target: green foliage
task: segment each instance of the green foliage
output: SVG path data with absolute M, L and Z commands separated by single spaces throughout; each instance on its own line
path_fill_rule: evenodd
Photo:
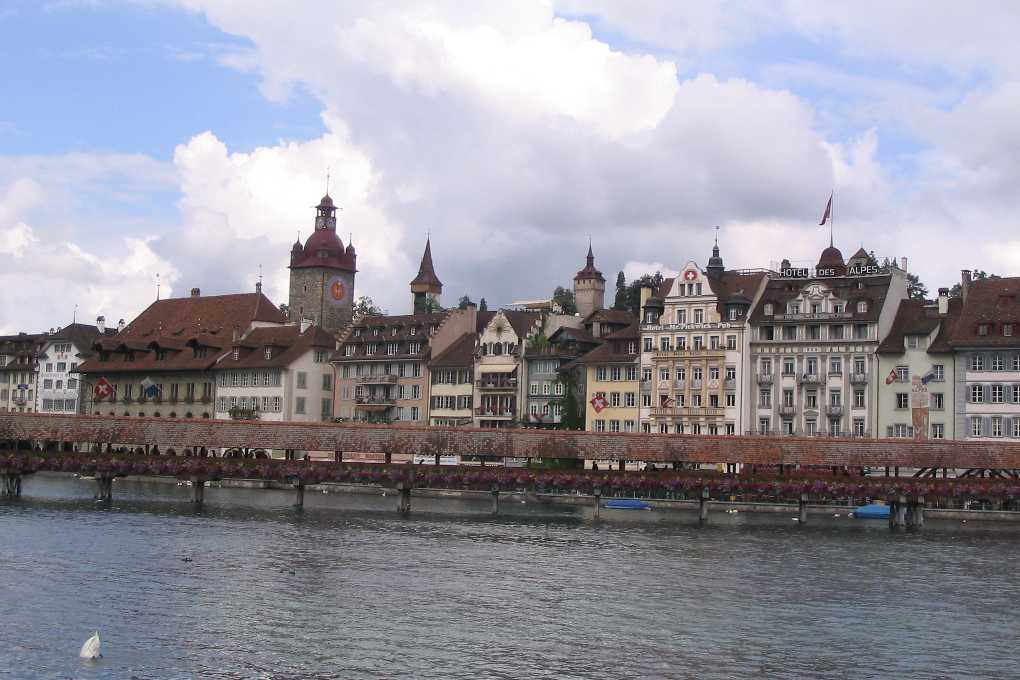
M 488 308 L 486 300 L 483 296 L 480 300 L 478 311 L 484 312 L 489 310 L 488 309 Z
M 640 291 L 643 286 L 651 287 L 653 291 L 653 295 L 657 295 L 658 290 L 662 284 L 664 278 L 660 272 L 656 272 L 654 275 L 646 274 L 632 281 L 627 287 L 626 309 L 637 316 L 640 316 Z
M 356 316 L 380 316 L 385 314 L 385 311 L 378 307 L 370 297 L 366 296 L 360 296 L 354 304 L 353 311 Z
M 908 297 L 913 300 L 923 300 L 927 299 L 928 293 L 928 288 L 919 279 L 918 274 L 907 274 L 907 281 Z
M 561 418 L 559 429 L 568 430 L 583 430 L 585 426 L 584 410 L 577 396 L 577 382 L 576 375 L 570 371 L 562 371 L 556 381 L 563 385 L 563 396 L 556 400 L 560 408 Z
M 617 276 L 615 297 L 613 307 L 614 310 L 626 310 L 628 302 L 628 292 L 626 279 L 623 271 L 620 271 Z
M 464 294 L 459 300 L 458 305 L 458 309 L 464 310 L 471 304 L 473 304 L 469 296 Z
M 572 290 L 557 285 L 552 297 L 552 301 L 559 306 L 564 314 L 577 314 L 577 309 L 575 296 Z

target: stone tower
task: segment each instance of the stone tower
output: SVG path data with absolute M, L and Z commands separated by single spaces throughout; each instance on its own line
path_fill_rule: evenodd
M 602 274 L 594 265 L 594 258 L 590 243 L 586 261 L 586 266 L 574 276 L 574 293 L 578 314 L 583 318 L 604 308 L 605 280 Z
M 427 240 L 417 276 L 410 283 L 412 314 L 419 314 L 428 312 L 434 306 L 439 305 L 442 288 L 442 284 L 435 273 L 431 254 L 430 239 Z
M 345 249 L 336 232 L 336 208 L 331 198 L 327 193 L 316 207 L 315 229 L 305 243 L 295 242 L 291 250 L 290 265 L 289 315 L 292 322 L 298 322 L 307 319 L 329 331 L 339 331 L 352 320 L 356 266 L 356 253 L 351 243 Z

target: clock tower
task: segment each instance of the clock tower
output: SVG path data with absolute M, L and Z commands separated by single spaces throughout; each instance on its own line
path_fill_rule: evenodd
M 300 241 L 295 242 L 291 250 L 290 265 L 289 315 L 291 322 L 299 323 L 305 319 L 329 331 L 339 331 L 349 324 L 353 315 L 354 288 L 356 269 L 356 254 L 352 243 L 345 248 L 336 232 L 336 207 L 327 193 L 316 207 L 315 229 L 303 245 Z
M 595 266 L 591 243 L 588 250 L 586 261 L 586 266 L 577 273 L 574 278 L 574 293 L 578 314 L 584 319 L 594 312 L 604 309 L 605 281 L 604 276 Z

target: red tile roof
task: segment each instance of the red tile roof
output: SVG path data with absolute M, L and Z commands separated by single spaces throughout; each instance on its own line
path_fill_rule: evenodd
M 1020 277 L 982 279 L 971 282 L 960 317 L 950 341 L 953 348 L 971 347 L 1020 347 Z M 1012 335 L 1006 336 L 1003 329 L 1006 324 L 1012 324 Z M 982 325 L 986 330 L 987 335 L 980 335 Z
M 335 340 L 333 334 L 317 326 L 309 327 L 303 334 L 295 324 L 281 327 L 265 327 L 253 329 L 238 341 L 238 359 L 233 359 L 233 350 L 223 353 L 217 361 L 215 369 L 286 367 L 311 349 L 320 349 L 332 352 L 335 347 Z M 265 357 L 267 348 L 270 350 L 270 358 Z
M 473 366 L 476 337 L 476 333 L 466 333 L 456 340 L 443 352 L 431 360 L 429 364 L 430 368 L 442 368 L 469 367 Z
M 948 344 L 948 339 L 959 316 L 962 306 L 962 299 L 953 297 L 949 302 L 947 316 L 939 317 L 937 304 L 918 300 L 900 300 L 895 318 L 888 334 L 876 350 L 883 354 L 903 354 L 905 350 L 905 337 L 909 335 L 928 335 L 938 328 L 938 333 L 927 349 L 927 353 L 948 353 L 952 351 Z

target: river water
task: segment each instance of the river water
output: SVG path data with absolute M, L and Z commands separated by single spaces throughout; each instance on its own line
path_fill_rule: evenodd
M 589 509 L 504 501 L 501 516 L 490 516 L 488 501 L 415 498 L 410 518 L 397 516 L 394 497 L 309 493 L 304 513 L 291 510 L 291 492 L 209 488 L 204 509 L 191 509 L 186 486 L 117 481 L 112 507 L 95 506 L 91 482 L 38 475 L 26 479 L 21 500 L 0 503 L 0 678 L 719 678 L 1018 678 L 1020 530 L 1012 526 L 931 522 L 921 531 L 891 532 L 885 524 L 831 517 L 799 527 L 789 517 L 716 514 L 701 528 L 692 512 L 603 511 L 603 521 L 593 525 Z M 77 659 L 81 643 L 98 628 L 105 657 L 93 663 Z

